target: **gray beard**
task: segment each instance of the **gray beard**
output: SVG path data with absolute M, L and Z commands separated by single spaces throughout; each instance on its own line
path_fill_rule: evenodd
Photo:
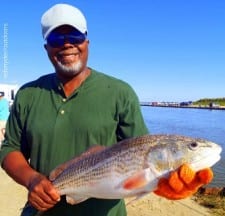
M 70 75 L 75 75 L 81 72 L 81 71 L 83 67 L 83 65 L 81 61 L 80 60 L 76 63 L 75 63 L 71 66 L 66 66 L 61 63 L 62 62 L 57 61 L 57 67 L 59 70 L 65 74 Z

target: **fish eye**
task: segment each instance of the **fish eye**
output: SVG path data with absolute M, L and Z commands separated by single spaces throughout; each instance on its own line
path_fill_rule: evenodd
M 198 147 L 198 143 L 196 142 L 192 142 L 189 144 L 189 148 L 192 150 L 194 150 Z

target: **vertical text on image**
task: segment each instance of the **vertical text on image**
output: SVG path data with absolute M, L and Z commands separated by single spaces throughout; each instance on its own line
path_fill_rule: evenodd
M 5 80 L 8 76 L 8 68 L 9 64 L 8 53 L 8 46 L 9 42 L 8 37 L 8 23 L 4 23 L 3 26 L 3 72 L 2 70 L 3 77 Z

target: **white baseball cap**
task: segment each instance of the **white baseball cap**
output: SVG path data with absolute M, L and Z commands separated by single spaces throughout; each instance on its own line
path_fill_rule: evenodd
M 67 4 L 56 4 L 45 12 L 42 17 L 41 19 L 42 33 L 44 39 L 46 39 L 51 32 L 52 31 L 56 28 L 63 25 L 69 25 L 75 28 L 79 31 L 84 34 L 87 33 L 87 25 L 86 20 L 82 12 L 77 8 Z

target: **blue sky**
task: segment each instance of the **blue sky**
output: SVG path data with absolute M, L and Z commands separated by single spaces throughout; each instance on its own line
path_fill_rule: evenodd
M 41 35 L 40 19 L 44 11 L 56 3 L 70 3 L 81 9 L 87 18 L 90 44 L 90 51 L 88 65 L 97 70 L 124 80 L 134 88 L 141 101 L 178 101 L 196 100 L 203 98 L 225 97 L 225 0 L 119 0 L 107 1 L 103 0 L 93 1 L 87 0 L 47 1 L 43 0 L 37 1 L 26 0 L 22 1 L 7 0 L 1 3 L 0 14 L 1 33 L 0 44 L 0 83 L 5 83 L 22 85 L 43 75 L 54 71 L 43 47 L 44 42 Z

